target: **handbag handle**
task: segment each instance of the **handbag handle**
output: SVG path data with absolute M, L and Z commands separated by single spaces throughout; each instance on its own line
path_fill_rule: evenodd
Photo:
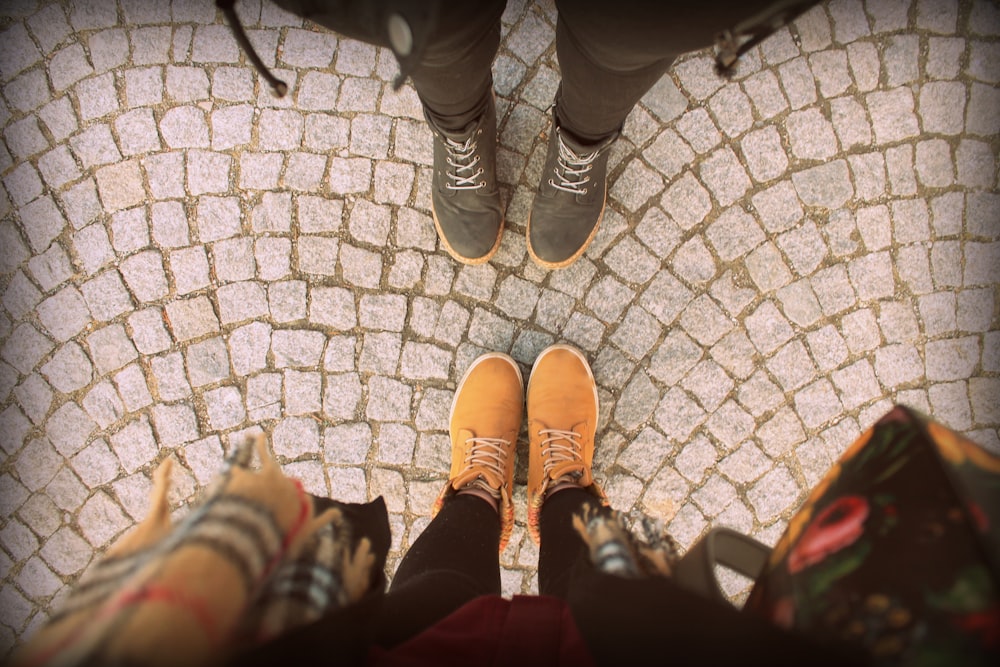
M 674 569 L 675 581 L 683 587 L 715 600 L 732 604 L 720 587 L 715 570 L 715 565 L 721 565 L 755 581 L 762 571 L 771 552 L 770 548 L 757 540 L 726 527 L 714 527 L 680 559 Z

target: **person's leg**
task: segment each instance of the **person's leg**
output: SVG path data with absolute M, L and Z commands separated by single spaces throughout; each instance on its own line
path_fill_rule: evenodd
M 529 446 L 528 495 L 528 530 L 533 540 L 540 544 L 539 583 L 541 593 L 554 593 L 553 583 L 564 563 L 570 565 L 585 546 L 572 528 L 571 515 L 586 503 L 602 506 L 607 504 L 604 494 L 593 478 L 592 469 L 599 404 L 594 376 L 584 355 L 572 346 L 557 343 L 540 352 L 533 366 L 526 397 Z
M 711 45 L 718 33 L 774 4 L 774 0 L 742 0 L 738 3 L 667 3 L 644 0 L 619 0 L 611 10 L 606 3 L 589 0 L 558 1 L 557 48 L 562 80 L 556 100 L 556 112 L 559 125 L 583 143 L 597 144 L 617 135 L 631 109 L 661 77 L 679 55 Z
M 477 264 L 488 261 L 499 248 L 504 224 L 496 168 L 496 118 L 493 93 L 492 64 L 499 45 L 501 30 L 500 19 L 507 0 L 441 0 L 432 3 L 391 6 L 359 0 L 331 3 L 320 0 L 276 0 L 280 6 L 350 38 L 385 47 L 388 43 L 389 19 L 397 10 L 407 14 L 414 43 L 414 58 L 419 60 L 407 68 L 433 134 L 432 215 L 442 246 L 451 256 L 462 263 Z
M 538 562 L 539 592 L 544 595 L 551 595 L 567 599 L 572 578 L 580 569 L 589 567 L 588 548 L 573 526 L 572 518 L 587 504 L 597 506 L 601 503 L 591 494 L 581 489 L 567 489 L 550 495 L 543 504 L 540 520 L 540 531 L 541 537 Z
M 594 62 L 580 41 L 587 38 L 577 34 L 571 29 L 563 7 L 564 3 L 560 3 L 559 19 L 557 23 L 557 48 L 562 79 L 555 101 L 555 123 L 583 144 L 596 144 L 617 136 L 626 117 L 639 99 L 660 79 L 672 62 L 672 57 L 662 55 L 655 50 L 647 51 L 648 61 L 633 63 L 633 68 L 626 70 L 609 69 L 607 61 Z M 609 41 L 622 36 L 613 31 L 608 36 Z M 612 48 L 603 55 L 618 55 Z
M 503 216 L 496 167 L 496 115 L 491 67 L 500 41 L 500 19 L 506 0 L 483 2 L 461 2 L 449 0 L 440 7 L 437 27 L 420 63 L 411 75 L 435 140 L 432 185 L 432 217 L 443 248 L 455 259 L 463 263 L 477 264 L 486 262 L 498 251 L 503 231 Z
M 421 60 L 410 67 L 409 74 L 424 106 L 440 127 L 449 130 L 460 130 L 485 111 L 485 102 L 492 90 L 491 68 L 500 40 L 500 20 L 507 0 L 438 0 L 409 7 L 361 0 L 346 0 L 334 3 L 323 0 L 273 0 L 279 7 L 338 33 L 344 37 L 383 47 L 390 47 L 388 36 L 390 16 L 400 12 L 414 43 L 412 47 Z
M 786 631 L 760 618 L 739 611 L 730 605 L 707 598 L 679 586 L 669 579 L 658 577 L 628 579 L 590 569 L 582 571 L 569 588 L 566 599 L 574 622 L 597 665 L 617 665 L 649 662 L 649 656 L 661 655 L 661 660 L 682 664 L 851 665 L 868 663 L 844 644 L 819 643 L 804 636 Z
M 471 495 L 456 495 L 448 501 L 410 548 L 400 563 L 383 603 L 376 634 L 376 643 L 386 647 L 394 646 L 418 634 L 477 596 L 500 593 L 500 575 L 498 553 L 500 522 L 497 511 L 482 499 Z
M 712 44 L 716 32 L 732 26 L 770 4 L 774 0 L 745 0 L 739 3 L 673 3 L 644 0 L 621 0 L 612 4 L 590 0 L 557 1 L 558 12 L 556 42 L 562 80 L 555 99 L 553 125 L 545 164 L 527 226 L 528 253 L 537 264 L 549 269 L 564 268 L 578 259 L 597 234 L 606 199 L 608 151 L 636 103 L 656 84 L 679 54 Z
M 604 572 L 592 564 L 589 549 L 573 526 L 573 517 L 589 506 L 600 507 L 600 501 L 583 489 L 570 488 L 548 495 L 542 507 L 540 524 L 541 540 L 538 566 L 540 594 L 560 597 L 566 601 L 575 624 L 596 664 L 613 665 L 649 662 L 650 656 L 661 655 L 682 663 L 694 661 L 707 664 L 761 663 L 787 665 L 809 663 L 839 665 L 855 664 L 857 657 L 835 646 L 820 646 L 759 619 L 680 587 L 668 578 L 656 576 L 626 578 Z M 610 512 L 607 507 L 597 511 Z
M 411 73 L 411 78 L 427 114 L 435 126 L 445 131 L 461 131 L 483 115 L 493 94 L 492 64 L 499 46 L 501 31 L 500 19 L 507 0 L 491 0 L 480 2 L 450 0 L 443 3 L 439 11 L 438 23 L 421 61 Z
M 523 404 L 523 383 L 519 367 L 513 359 L 503 353 L 488 353 L 478 358 L 466 371 L 456 390 L 450 413 L 449 430 L 452 446 L 449 479 L 435 503 L 434 518 L 403 558 L 385 600 L 376 641 L 385 647 L 395 645 L 429 627 L 476 596 L 500 593 L 499 553 L 507 544 L 514 522 L 512 498 L 515 446 L 520 427 Z

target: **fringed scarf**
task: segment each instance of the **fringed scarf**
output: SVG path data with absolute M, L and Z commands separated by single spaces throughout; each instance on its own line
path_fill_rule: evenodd
M 82 577 L 61 608 L 14 657 L 15 665 L 205 665 L 223 660 L 234 650 L 267 640 L 361 598 L 367 591 L 376 559 L 367 538 L 358 539 L 352 549 L 351 526 L 337 507 L 316 515 L 312 500 L 298 481 L 285 477 L 260 436 L 254 445 L 261 465 L 257 471 L 249 467 L 253 452 L 250 441 L 236 448 L 202 503 L 177 523 L 172 525 L 167 497 L 171 466 L 169 458 L 155 471 L 150 514 L 132 531 L 124 536 Z

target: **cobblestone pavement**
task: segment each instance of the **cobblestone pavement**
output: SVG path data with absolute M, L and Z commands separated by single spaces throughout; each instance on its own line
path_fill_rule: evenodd
M 609 204 L 600 233 L 583 259 L 564 271 L 544 272 L 527 259 L 523 228 L 544 157 L 549 107 L 558 83 L 552 2 L 510 1 L 495 73 L 499 110 L 499 162 L 508 227 L 496 259 L 478 268 L 458 265 L 439 248 L 429 214 L 431 139 L 412 88 L 390 90 L 397 66 L 390 52 L 338 38 L 257 0 L 237 5 L 261 56 L 292 86 L 287 99 L 275 100 L 239 51 L 221 16 L 207 0 L 44 2 L 6 0 L 0 26 L 0 182 L 0 435 L 0 645 L 5 649 L 38 626 L 97 555 L 144 514 L 151 472 L 164 457 L 178 461 L 173 498 L 180 509 L 195 499 L 234 440 L 263 428 L 286 470 L 314 492 L 353 501 L 384 495 L 395 534 L 389 568 L 426 525 L 450 458 L 446 422 L 455 384 L 472 359 L 486 350 L 508 351 L 528 370 L 538 350 L 560 340 L 585 349 L 599 381 L 602 415 L 596 465 L 615 507 L 660 515 L 684 547 L 711 525 L 730 525 L 773 543 L 804 496 L 842 449 L 896 401 L 914 406 L 999 451 L 1000 389 L 998 133 L 1000 129 L 1000 11 L 995 3 L 934 0 L 831 0 L 750 52 L 730 83 L 713 75 L 709 51 L 684 56 L 631 115 L 613 154 Z M 535 591 L 537 550 L 526 535 L 524 464 L 518 467 L 518 526 L 502 560 L 504 593 Z

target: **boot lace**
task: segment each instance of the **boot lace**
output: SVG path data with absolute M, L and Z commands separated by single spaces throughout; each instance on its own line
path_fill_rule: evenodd
M 509 441 L 499 438 L 488 438 L 474 437 L 466 440 L 468 447 L 465 455 L 464 464 L 465 468 L 484 468 L 501 479 L 505 478 Z M 488 492 L 495 498 L 500 498 L 500 489 L 492 487 L 482 473 L 477 478 L 469 482 L 465 487 L 475 486 Z
M 578 154 L 565 143 L 557 130 L 558 151 L 557 164 L 553 171 L 557 180 L 549 178 L 548 184 L 556 189 L 573 194 L 587 194 L 588 189 L 583 186 L 591 180 L 587 174 L 593 167 L 593 163 L 599 155 L 599 151 L 581 155 Z
M 458 142 L 443 136 L 445 147 L 448 153 L 447 164 L 454 169 L 454 173 L 449 172 L 447 176 L 454 182 L 447 183 L 445 187 L 451 190 L 475 190 L 486 186 L 485 180 L 476 181 L 485 172 L 482 167 L 475 169 L 480 162 L 481 157 L 477 152 L 478 145 L 477 141 L 478 131 L 463 142 Z
M 578 432 L 555 429 L 541 429 L 538 434 L 546 437 L 542 441 L 540 450 L 543 461 L 543 473 L 545 477 L 550 477 L 556 467 L 566 462 L 577 462 L 583 466 L 582 447 L 578 440 L 581 436 Z M 552 480 L 553 483 L 576 482 L 582 477 L 582 470 L 575 470 L 564 474 Z

